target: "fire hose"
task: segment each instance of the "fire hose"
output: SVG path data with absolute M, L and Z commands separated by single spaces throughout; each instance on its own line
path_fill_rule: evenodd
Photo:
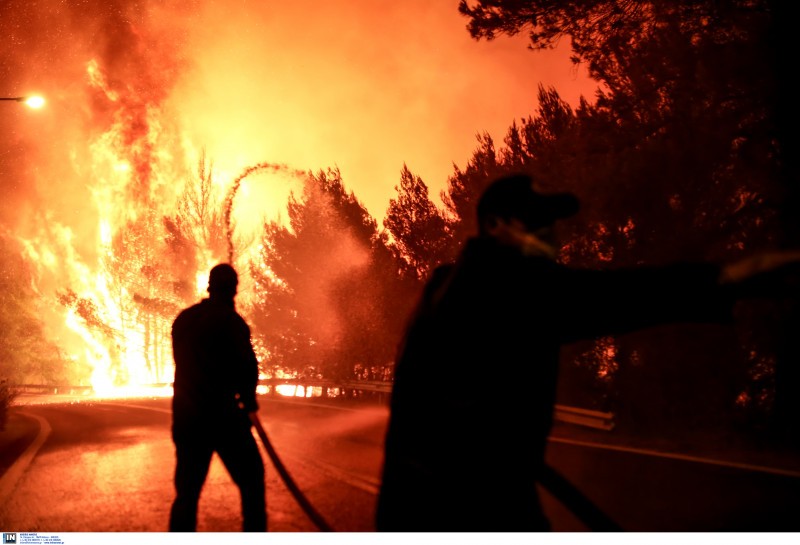
M 574 513 L 590 530 L 618 532 L 622 530 L 620 526 L 583 494 L 580 490 L 548 464 L 544 464 L 539 483 L 559 501 Z M 263 445 L 272 462 L 286 486 L 304 512 L 315 525 L 323 532 L 333 532 L 332 528 L 313 506 L 299 488 L 283 464 L 269 439 L 257 413 L 251 411 L 250 418 Z
M 257 413 L 249 412 L 250 418 L 262 443 L 279 475 L 288 489 L 303 511 L 316 526 L 323 532 L 330 532 L 334 530 L 331 527 L 308 500 L 296 484 L 291 476 L 286 469 L 270 441 L 258 417 Z
M 623 529 L 612 519 L 602 511 L 575 486 L 548 464 L 543 464 L 542 471 L 538 482 L 557 499 L 569 509 L 592 531 L 600 531 L 619 532 Z

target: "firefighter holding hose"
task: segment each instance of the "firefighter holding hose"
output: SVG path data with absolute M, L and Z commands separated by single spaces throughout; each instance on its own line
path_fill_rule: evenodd
M 210 270 L 208 288 L 209 297 L 182 311 L 173 322 L 172 338 L 175 366 L 172 435 L 176 451 L 175 488 L 176 496 L 171 509 L 169 531 L 196 531 L 199 497 L 208 473 L 213 453 L 217 453 L 241 494 L 244 531 L 267 531 L 265 470 L 258 446 L 251 432 L 252 417 L 258 410 L 256 391 L 258 376 L 258 363 L 251 343 L 249 326 L 235 309 L 234 299 L 237 292 L 238 276 L 233 267 L 227 264 L 219 264 Z

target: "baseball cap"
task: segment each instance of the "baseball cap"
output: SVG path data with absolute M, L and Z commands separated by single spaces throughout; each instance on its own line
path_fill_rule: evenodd
M 552 224 L 557 220 L 572 216 L 579 211 L 579 201 L 576 196 L 569 192 L 553 193 L 540 193 L 534 187 L 534 182 L 531 176 L 519 173 L 504 176 L 497 179 L 489 185 L 479 199 L 477 207 L 478 222 L 481 222 L 487 218 L 493 216 L 508 219 L 514 218 L 522 221 L 529 230 L 535 230 Z

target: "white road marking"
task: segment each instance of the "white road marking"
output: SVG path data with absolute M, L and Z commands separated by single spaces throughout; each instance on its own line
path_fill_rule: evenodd
M 369 476 L 358 474 L 352 472 L 331 464 L 317 460 L 312 460 L 308 458 L 291 451 L 287 451 L 287 457 L 299 463 L 311 466 L 316 470 L 336 480 L 373 495 L 377 495 L 379 490 L 380 484 L 379 480 Z
M 42 417 L 24 412 L 18 413 L 23 416 L 32 418 L 38 421 L 40 428 L 38 433 L 35 439 L 0 478 L 0 504 L 4 503 L 31 462 L 40 448 L 44 444 L 52 430 L 48 422 Z
M 688 455 L 637 448 L 611 445 L 556 437 L 550 437 L 549 441 L 566 444 L 632 453 L 648 456 L 666 458 L 679 460 L 733 468 L 751 471 L 761 472 L 791 477 L 796 478 L 800 478 L 800 471 L 727 461 Z

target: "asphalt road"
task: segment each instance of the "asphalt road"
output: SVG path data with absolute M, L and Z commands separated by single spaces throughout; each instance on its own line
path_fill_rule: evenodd
M 169 433 L 170 422 L 169 399 L 108 401 L 25 406 L 24 413 L 47 423 L 52 431 L 0 506 L 0 528 L 32 532 L 132 532 L 165 531 L 173 493 L 174 452 Z M 284 463 L 311 502 L 336 531 L 371 531 L 380 455 L 380 444 L 387 415 L 384 408 L 322 408 L 300 403 L 262 402 L 261 419 Z M 239 493 L 215 456 L 201 499 L 197 530 L 219 532 L 238 531 L 241 525 Z M 273 467 L 267 463 L 268 526 L 272 532 L 308 532 L 317 530 L 283 485 Z
M 173 491 L 174 451 L 169 437 L 170 415 L 168 398 L 29 405 L 19 408 L 19 413 L 40 428 L 38 451 L 17 449 L 22 460 L 6 470 L 0 480 L 0 526 L 3 530 L 35 532 L 165 532 Z M 800 472 L 667 452 L 604 444 L 560 426 L 548 449 L 548 461 L 626 531 L 800 531 Z M 370 533 L 382 456 L 382 443 L 388 411 L 382 406 L 328 406 L 308 400 L 265 400 L 259 415 L 274 446 L 299 487 L 335 531 Z M 219 461 L 215 458 L 201 499 L 198 531 L 237 532 L 241 525 L 238 492 Z M 312 532 L 317 530 L 280 480 L 273 466 L 267 461 L 268 526 L 272 532 Z M 567 509 L 543 490 L 543 501 L 555 531 L 584 531 L 588 529 Z

